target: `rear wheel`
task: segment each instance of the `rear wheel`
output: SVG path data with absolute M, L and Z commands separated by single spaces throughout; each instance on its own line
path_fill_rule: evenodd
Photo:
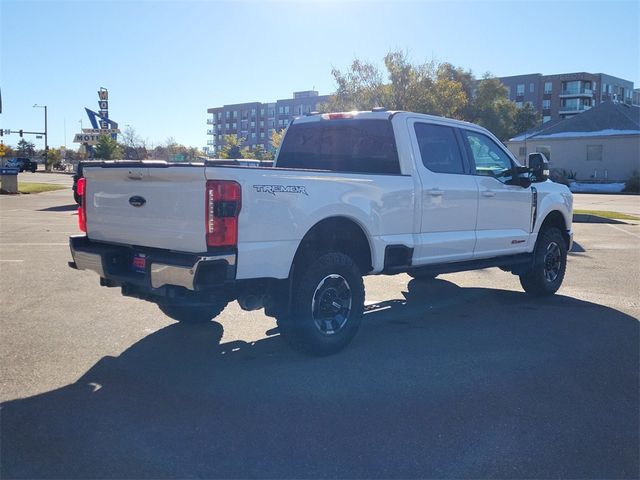
M 553 294 L 560 288 L 566 271 L 567 251 L 567 246 L 562 234 L 559 229 L 552 227 L 540 232 L 534 252 L 534 258 L 533 265 L 530 271 L 520 276 L 520 282 L 524 290 L 528 293 L 540 296 Z
M 278 325 L 284 338 L 295 347 L 309 353 L 317 355 L 328 355 L 339 351 L 349 344 L 357 332 L 361 322 L 364 306 L 365 290 L 360 270 L 351 258 L 343 253 L 328 252 L 302 268 L 300 273 L 294 276 L 294 282 L 291 313 L 278 319 Z
M 164 314 L 177 321 L 183 323 L 192 324 L 205 323 L 210 321 L 221 313 L 228 303 L 226 300 L 216 300 L 216 301 L 204 303 L 185 301 L 158 303 L 158 307 Z

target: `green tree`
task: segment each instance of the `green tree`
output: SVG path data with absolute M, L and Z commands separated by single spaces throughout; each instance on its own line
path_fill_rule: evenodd
M 18 143 L 15 152 L 18 157 L 30 157 L 35 156 L 35 147 L 34 143 L 26 140 L 23 137 Z
M 236 135 L 223 135 L 223 145 L 220 150 L 218 154 L 218 158 L 229 159 L 237 159 L 244 158 L 242 154 L 242 145 L 245 141 L 245 139 Z
M 420 64 L 413 64 L 406 53 L 401 51 L 391 51 L 384 57 L 385 75 L 376 65 L 356 59 L 345 73 L 333 68 L 332 73 L 337 86 L 335 94 L 328 103 L 322 106 L 322 111 L 366 110 L 381 106 L 393 110 L 404 110 L 458 118 L 464 117 L 472 90 L 472 77 L 470 72 L 466 72 L 449 64 L 438 64 L 432 61 Z
M 486 73 L 483 78 L 478 84 L 472 106 L 473 117 L 472 121 L 486 128 L 503 141 L 514 135 L 514 127 L 517 110 L 516 105 L 508 99 L 508 92 L 506 87 L 496 78 Z
M 61 161 L 61 154 L 59 149 L 54 148 L 50 147 L 47 152 L 47 157 L 45 166 L 47 170 L 51 170 L 51 167 Z M 44 150 L 42 156 L 44 157 Z
M 527 131 L 541 124 L 541 116 L 533 107 L 530 103 L 526 103 L 523 107 L 518 109 L 515 117 L 513 135 L 514 136 Z
M 111 160 L 115 159 L 122 158 L 122 151 L 120 146 L 117 141 L 110 136 L 103 135 L 99 138 L 98 143 L 95 148 L 94 158 L 98 159 L 107 160 Z
M 268 160 L 273 160 L 273 154 L 265 149 L 263 145 L 258 144 L 252 147 L 245 147 L 241 149 L 242 158 L 254 159 L 263 161 Z
M 275 152 L 279 149 L 283 139 L 285 132 L 284 128 L 283 130 L 277 131 L 274 130 L 271 135 L 270 142 L 270 144 L 273 150 L 273 152 Z

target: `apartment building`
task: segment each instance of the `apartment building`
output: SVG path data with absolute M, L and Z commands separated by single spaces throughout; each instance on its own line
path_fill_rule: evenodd
M 509 99 L 521 107 L 526 103 L 530 103 L 542 116 L 543 123 L 553 120 L 568 118 L 585 111 L 603 102 L 611 100 L 631 104 L 633 100 L 634 83 L 630 81 L 602 73 L 595 74 L 583 72 L 543 75 L 538 73 L 505 77 L 498 77 L 507 88 L 509 93 Z
M 314 90 L 293 92 L 293 98 L 281 99 L 274 102 L 252 102 L 226 105 L 207 109 L 207 113 L 211 115 L 207 120 L 207 145 L 205 152 L 213 157 L 223 144 L 223 136 L 228 135 L 236 135 L 244 139 L 243 145 L 253 147 L 261 145 L 267 150 L 271 148 L 270 139 L 273 132 L 284 129 L 294 118 L 317 110 L 319 106 L 329 100 L 330 95 L 320 95 Z

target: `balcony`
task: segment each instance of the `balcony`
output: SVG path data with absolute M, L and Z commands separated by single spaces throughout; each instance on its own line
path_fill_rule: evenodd
M 208 129 L 207 131 L 207 135 L 215 135 L 215 131 L 211 129 Z
M 212 118 L 208 118 L 207 120 L 207 124 L 210 125 L 214 124 L 215 120 Z
M 562 106 L 562 104 L 559 108 L 559 112 L 560 114 L 564 114 L 579 113 L 590 109 L 593 107 L 590 105 L 583 105 L 579 104 L 581 105 L 570 105 Z
M 560 98 L 573 97 L 584 97 L 593 98 L 593 90 L 589 88 L 580 88 L 563 89 L 560 94 Z

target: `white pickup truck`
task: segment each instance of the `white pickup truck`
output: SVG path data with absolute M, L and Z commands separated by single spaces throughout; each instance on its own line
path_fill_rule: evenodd
M 87 233 L 69 238 L 74 268 L 97 271 L 102 287 L 121 287 L 122 294 L 155 302 L 166 315 L 183 322 L 208 322 L 235 299 L 244 310 L 262 309 L 277 320 L 281 332 L 292 344 L 317 355 L 335 352 L 347 345 L 360 326 L 365 297 L 362 275 L 406 273 L 424 281 L 442 273 L 497 267 L 519 276 L 524 290 L 535 295 L 553 294 L 560 286 L 565 274 L 567 253 L 572 244 L 572 193 L 564 186 L 547 180 L 547 164 L 542 154 L 531 154 L 528 167 L 523 167 L 489 131 L 469 123 L 415 113 L 376 111 L 308 115 L 294 120 L 288 128 L 272 168 L 214 160 L 202 163 L 176 164 L 153 161 L 108 161 L 86 168 L 78 188 L 83 200 L 79 212 L 80 229 Z

